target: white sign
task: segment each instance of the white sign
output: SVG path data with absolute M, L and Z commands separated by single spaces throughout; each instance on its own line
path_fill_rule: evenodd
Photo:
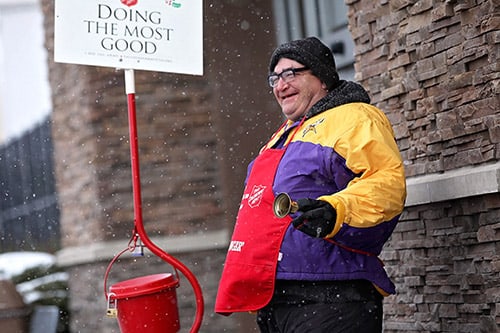
M 55 0 L 55 35 L 54 58 L 57 62 L 101 66 L 125 69 L 136 69 L 199 75 L 203 75 L 203 15 L 202 0 L 124 0 L 125 4 L 120 0 Z

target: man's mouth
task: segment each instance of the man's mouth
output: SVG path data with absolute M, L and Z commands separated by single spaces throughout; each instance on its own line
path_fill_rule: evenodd
M 288 99 L 297 95 L 298 94 L 294 93 L 292 94 L 288 94 L 281 97 L 282 102 L 283 102 Z

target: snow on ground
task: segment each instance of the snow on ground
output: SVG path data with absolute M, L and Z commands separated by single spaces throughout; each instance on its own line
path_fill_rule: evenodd
M 9 279 L 14 276 L 20 274 L 26 270 L 32 268 L 41 266 L 48 267 L 55 264 L 55 256 L 48 253 L 42 252 L 37 252 L 21 251 L 19 252 L 12 252 L 4 253 L 0 254 L 0 279 Z

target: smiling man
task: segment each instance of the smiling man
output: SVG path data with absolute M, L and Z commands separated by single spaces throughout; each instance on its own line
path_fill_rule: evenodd
M 268 82 L 286 120 L 249 166 L 246 185 L 219 287 L 215 311 L 222 314 L 245 311 L 257 312 L 257 321 L 261 332 L 322 332 L 335 333 L 382 332 L 383 297 L 395 293 L 395 287 L 386 273 L 378 256 L 394 229 L 404 206 L 406 191 L 403 165 L 390 123 L 382 111 L 371 105 L 367 92 L 357 83 L 339 80 L 332 51 L 317 38 L 312 37 L 282 44 L 272 54 L 269 69 Z M 274 197 L 285 192 L 298 206 L 298 211 L 284 217 L 273 215 Z M 245 244 L 236 251 L 233 244 Z

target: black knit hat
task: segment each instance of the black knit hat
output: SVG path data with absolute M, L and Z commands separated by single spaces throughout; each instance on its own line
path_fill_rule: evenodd
M 332 51 L 318 39 L 315 37 L 309 37 L 304 39 L 291 41 L 280 45 L 272 54 L 269 66 L 269 73 L 273 72 L 276 65 L 281 58 L 286 58 L 297 61 L 310 69 L 314 75 L 327 85 L 328 91 L 338 84 L 339 78 L 336 68 L 335 62 Z

